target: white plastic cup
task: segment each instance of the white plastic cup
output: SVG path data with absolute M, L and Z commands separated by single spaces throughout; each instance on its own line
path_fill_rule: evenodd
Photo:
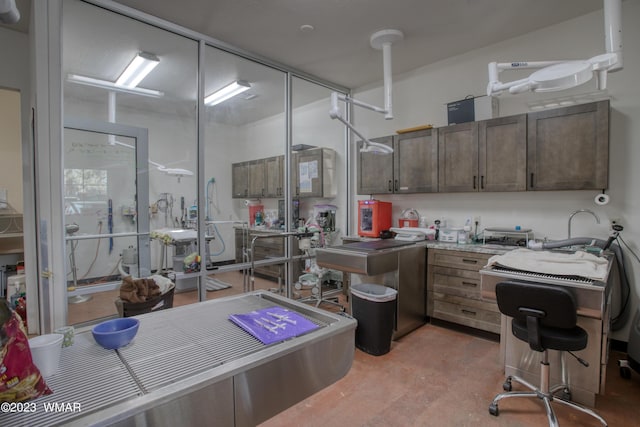
M 59 368 L 62 345 L 64 336 L 61 334 L 45 334 L 29 339 L 29 344 L 33 361 L 40 371 L 43 377 L 48 377 L 56 373 Z

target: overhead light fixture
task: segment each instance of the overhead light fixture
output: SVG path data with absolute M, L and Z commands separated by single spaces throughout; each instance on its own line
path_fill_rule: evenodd
M 359 152 L 367 152 L 379 154 L 389 154 L 393 153 L 393 148 L 389 146 L 371 141 L 358 132 L 353 125 L 344 118 L 338 104 L 338 100 L 373 111 L 383 114 L 386 120 L 393 119 L 392 104 L 392 77 L 391 54 L 391 45 L 396 42 L 403 40 L 404 35 L 400 30 L 390 29 L 386 30 L 381 30 L 371 35 L 370 42 L 373 49 L 382 50 L 383 56 L 383 71 L 384 107 L 380 107 L 357 100 L 352 97 L 336 92 L 331 92 L 331 107 L 329 111 L 329 115 L 331 119 L 336 119 L 342 123 L 362 140 L 362 146 Z
M 517 94 L 529 91 L 536 92 L 546 92 L 566 90 L 586 83 L 595 77 L 597 90 L 606 90 L 608 73 L 623 69 L 622 54 L 621 0 L 603 0 L 604 9 L 605 39 L 605 46 L 606 52 L 586 60 L 552 61 L 520 61 L 499 63 L 491 62 L 488 66 L 489 80 L 487 91 L 487 96 L 496 96 L 506 92 L 513 94 Z M 537 69 L 529 77 L 504 83 L 499 78 L 499 74 L 506 70 L 519 70 L 521 69 Z
M 20 19 L 20 13 L 18 9 L 15 4 L 15 0 L 0 0 L 0 23 L 9 24 L 13 24 L 17 23 Z
M 67 74 L 67 81 L 78 84 L 101 88 L 140 95 L 158 98 L 164 96 L 163 92 L 155 90 L 136 87 L 129 88 L 117 85 L 112 82 L 100 79 L 93 78 L 75 74 Z
M 159 58 L 152 54 L 144 52 L 139 52 L 125 69 L 115 82 L 116 85 L 131 88 L 136 87 L 159 63 Z
M 128 65 L 115 82 L 74 74 L 68 74 L 67 79 L 69 82 L 123 92 L 152 97 L 160 97 L 165 96 L 163 92 L 155 90 L 136 87 L 159 63 L 159 58 L 152 54 L 144 52 L 139 52 L 136 56 Z
M 241 93 L 251 88 L 251 85 L 247 81 L 241 80 L 237 80 L 224 87 L 213 93 L 205 97 L 204 101 L 205 105 L 212 106 L 216 105 Z
M 169 168 L 163 165 L 148 159 L 148 163 L 156 167 L 157 170 L 168 175 L 177 177 L 179 183 L 181 178 L 187 176 L 187 177 L 195 175 L 192 171 L 186 169 L 178 168 Z M 129 144 L 123 143 L 119 141 L 114 138 L 109 140 L 109 145 L 115 145 L 125 147 L 130 149 L 135 150 L 135 146 Z

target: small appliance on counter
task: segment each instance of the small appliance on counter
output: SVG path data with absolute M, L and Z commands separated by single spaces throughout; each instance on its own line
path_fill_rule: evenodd
M 319 204 L 314 206 L 314 217 L 317 225 L 325 231 L 335 231 L 335 220 L 336 216 L 337 206 L 328 204 Z
M 399 220 L 399 228 L 408 227 L 419 227 L 419 216 L 418 212 L 414 209 L 405 209 L 401 214 Z
M 249 222 L 251 227 L 258 225 L 262 223 L 264 209 L 264 205 L 258 202 L 249 202 L 248 206 L 249 210 Z
M 358 203 L 358 235 L 366 237 L 378 237 L 381 231 L 390 229 L 392 223 L 392 203 L 388 202 L 384 202 L 377 200 L 360 200 Z
M 463 231 L 462 230 L 461 228 L 443 228 L 439 230 L 439 233 L 438 240 L 442 242 L 455 243 L 459 242 L 458 241 L 458 237 L 459 231 Z

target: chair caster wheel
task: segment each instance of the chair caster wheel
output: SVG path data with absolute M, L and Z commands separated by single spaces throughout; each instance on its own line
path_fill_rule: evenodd
M 499 411 L 498 406 L 496 403 L 491 403 L 489 407 L 489 413 L 494 416 L 498 416 L 499 415 Z
M 512 390 L 512 384 L 511 380 L 506 380 L 503 384 L 503 390 L 507 392 L 513 391 Z
M 568 389 L 564 389 L 559 396 L 562 400 L 570 402 L 572 398 L 572 395 L 570 390 Z

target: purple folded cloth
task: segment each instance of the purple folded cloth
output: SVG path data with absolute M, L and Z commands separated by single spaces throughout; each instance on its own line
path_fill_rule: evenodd
M 242 314 L 233 314 L 229 316 L 230 320 L 241 328 L 246 331 L 266 345 L 283 341 L 287 339 L 301 335 L 318 328 L 319 326 L 297 313 L 277 306 L 266 308 Z

